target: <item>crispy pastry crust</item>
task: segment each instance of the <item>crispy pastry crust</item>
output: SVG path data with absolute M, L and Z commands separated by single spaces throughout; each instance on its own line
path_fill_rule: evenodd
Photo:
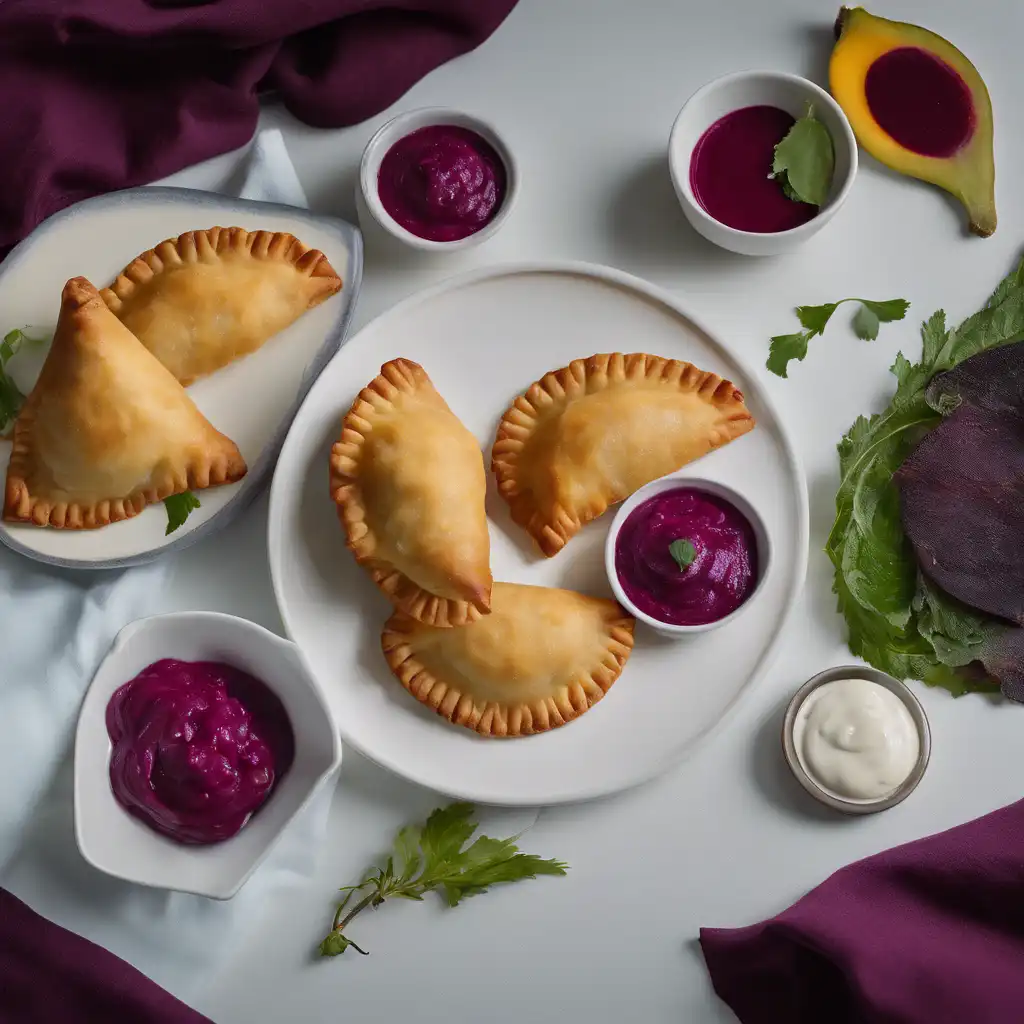
M 55 340 L 37 383 L 24 404 L 15 424 L 12 453 L 7 475 L 3 516 L 7 520 L 68 529 L 98 528 L 137 515 L 144 507 L 177 493 L 235 482 L 246 474 L 246 464 L 235 444 L 209 424 L 171 375 L 110 314 L 94 287 L 85 278 L 74 278 L 65 287 Z M 106 381 L 102 364 L 111 350 L 123 345 L 138 346 L 138 351 L 128 350 L 130 359 L 153 377 L 151 386 L 159 389 L 161 401 L 181 402 L 176 411 L 203 438 L 202 451 L 193 447 L 177 451 L 178 439 L 170 436 L 161 450 L 154 453 L 154 469 L 144 484 L 123 495 L 99 498 L 91 501 L 72 500 L 50 493 L 32 491 L 36 470 L 46 470 L 34 439 L 41 405 L 56 393 L 65 401 L 65 409 L 80 411 L 84 407 L 74 401 L 73 388 L 95 376 L 102 386 Z M 87 418 L 60 424 L 60 428 L 80 433 L 88 446 L 91 433 L 110 438 L 110 419 L 130 415 L 133 403 L 146 404 L 148 381 L 140 379 L 137 394 L 109 393 L 112 402 L 124 401 L 125 405 L 106 414 L 102 408 L 88 407 Z M 102 457 L 117 458 L 104 439 L 91 445 Z
M 422 389 L 429 389 L 438 409 L 451 418 L 453 429 L 466 430 L 440 397 L 423 368 L 413 361 L 399 358 L 384 364 L 379 375 L 362 390 L 344 419 L 340 439 L 333 445 L 330 460 L 330 491 L 346 534 L 346 543 L 358 562 L 367 569 L 371 577 L 397 608 L 416 620 L 440 627 L 464 626 L 487 613 L 490 606 L 491 576 L 485 561 L 473 578 L 455 584 L 465 593 L 462 599 L 437 595 L 420 586 L 387 560 L 379 557 L 381 541 L 372 528 L 362 481 L 368 444 L 378 418 L 391 412 L 394 399 L 401 393 L 414 394 Z M 485 478 L 477 496 L 467 496 L 467 501 L 478 496 L 480 519 L 483 529 L 487 529 L 483 503 Z M 438 464 L 442 471 L 445 467 L 443 461 Z
M 397 612 L 385 623 L 381 638 L 383 652 L 389 668 L 412 695 L 451 723 L 469 728 L 486 737 L 517 737 L 548 731 L 576 719 L 598 702 L 618 679 L 633 647 L 634 620 L 616 602 L 561 590 L 495 582 L 491 615 L 460 630 L 443 631 L 444 636 L 431 636 L 440 632 Z M 424 663 L 439 661 L 434 644 L 459 646 L 452 662 L 462 667 L 474 663 L 473 650 L 474 634 L 487 631 L 490 636 L 479 644 L 478 671 L 485 671 L 484 662 L 497 637 L 503 661 L 516 664 L 504 678 L 494 666 L 484 689 L 492 690 L 496 680 L 514 692 L 516 686 L 530 684 L 530 662 L 538 656 L 530 650 L 521 651 L 521 660 L 503 644 L 505 640 L 542 648 L 546 637 L 556 644 L 565 633 L 551 620 L 551 601 L 572 605 L 574 612 L 597 624 L 595 640 L 580 655 L 580 660 L 548 694 L 520 702 L 475 696 Z M 504 630 L 510 616 L 521 617 L 521 629 L 510 633 Z
M 664 387 L 690 399 L 697 399 L 715 411 L 714 422 L 701 437 L 698 451 L 674 463 L 666 457 L 638 486 L 676 470 L 698 456 L 722 446 L 754 428 L 754 420 L 745 405 L 742 393 L 729 381 L 713 373 L 702 371 L 689 363 L 642 353 L 611 353 L 575 360 L 565 367 L 546 374 L 513 402 L 501 419 L 492 450 L 491 466 L 501 495 L 509 505 L 513 520 L 531 534 L 542 552 L 549 557 L 555 555 L 584 524 L 602 514 L 608 506 L 625 499 L 636 487 L 595 494 L 587 504 L 544 501 L 537 496 L 525 478 L 528 461 L 544 454 L 531 453 L 531 444 L 542 426 L 553 424 L 577 400 L 633 384 L 639 387 Z M 559 471 L 552 468 L 549 475 L 557 480 Z M 585 474 L 587 467 L 576 467 Z
M 176 238 L 168 239 L 134 259 L 101 294 L 109 309 L 138 334 L 145 345 L 161 358 L 161 348 L 136 321 L 139 304 L 146 302 L 148 291 L 167 272 L 212 265 L 222 260 L 252 259 L 259 264 L 291 265 L 296 273 L 295 301 L 289 311 L 270 331 L 220 343 L 224 349 L 215 353 L 195 353 L 196 366 L 191 372 L 177 372 L 173 366 L 169 366 L 184 386 L 235 359 L 257 349 L 276 332 L 341 289 L 343 282 L 322 251 L 309 248 L 289 232 L 246 231 L 243 227 L 218 227 L 186 232 Z M 253 295 L 249 291 L 238 296 L 240 302 L 253 302 Z

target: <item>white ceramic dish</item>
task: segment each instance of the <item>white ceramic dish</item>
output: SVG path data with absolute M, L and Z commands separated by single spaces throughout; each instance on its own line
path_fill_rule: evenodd
M 775 255 L 792 251 L 823 228 L 835 216 L 851 189 L 858 167 L 858 152 L 855 136 L 843 111 L 829 94 L 811 81 L 792 74 L 769 71 L 741 71 L 715 79 L 694 93 L 681 109 L 671 131 L 668 156 L 671 177 L 683 211 L 691 225 L 706 239 L 728 250 L 747 255 Z M 786 231 L 771 233 L 748 232 L 729 227 L 709 215 L 697 201 L 690 183 L 691 156 L 696 144 L 707 129 L 726 114 L 745 107 L 764 104 L 779 107 L 797 118 L 804 116 L 808 102 L 813 104 L 816 117 L 824 123 L 833 140 L 835 152 L 835 170 L 828 198 L 815 217 L 803 224 Z
M 368 211 L 376 224 L 394 238 L 414 249 L 435 253 L 459 251 L 479 244 L 494 235 L 507 220 L 515 204 L 519 189 L 519 167 L 512 150 L 493 125 L 470 114 L 451 108 L 434 107 L 415 109 L 399 115 L 385 124 L 371 137 L 362 154 L 358 184 L 359 216 Z M 506 190 L 504 198 L 492 220 L 480 230 L 464 238 L 452 241 L 437 241 L 419 237 L 398 224 L 386 211 L 380 199 L 377 184 L 382 160 L 393 144 L 413 131 L 434 125 L 453 125 L 474 131 L 493 147 L 503 162 L 506 173 Z
M 535 805 L 584 799 L 625 789 L 673 766 L 715 727 L 764 673 L 804 580 L 808 545 L 807 495 L 802 473 L 785 429 L 764 390 L 725 345 L 664 291 L 616 270 L 584 264 L 543 264 L 481 270 L 450 280 L 391 309 L 349 341 L 311 390 L 283 447 L 271 491 L 268 543 L 274 589 L 286 629 L 326 692 L 344 739 L 380 765 L 435 790 L 481 803 Z M 681 659 L 679 645 L 650 635 L 641 637 L 621 677 L 599 704 L 577 721 L 546 734 L 506 741 L 484 739 L 466 729 L 453 726 L 417 702 L 388 671 L 380 650 L 380 630 L 392 609 L 348 551 L 326 483 L 328 455 L 343 413 L 386 360 L 400 356 L 420 361 L 448 403 L 489 452 L 498 420 L 515 396 L 548 371 L 594 353 L 618 350 L 628 338 L 646 351 L 685 359 L 728 376 L 742 388 L 758 425 L 754 431 L 700 461 L 694 471 L 711 480 L 741 481 L 772 537 L 777 567 L 749 616 L 716 632 L 693 637 Z M 514 524 L 491 479 L 488 497 L 493 577 L 500 580 L 567 587 L 611 597 L 602 552 L 611 514 L 585 527 L 555 559 L 540 557 L 525 532 Z
M 343 753 L 322 691 L 301 662 L 293 644 L 244 619 L 216 612 L 181 612 L 140 619 L 122 629 L 93 679 L 82 705 L 76 730 L 74 780 L 75 830 L 77 843 L 85 860 L 103 872 L 139 884 L 221 899 L 232 898 L 269 852 L 282 831 L 338 769 Z M 124 811 L 112 794 L 108 772 L 110 744 L 105 722 L 106 707 L 114 691 L 151 663 L 164 658 L 225 661 L 255 676 L 271 688 L 285 706 L 296 740 L 295 761 L 263 806 L 236 836 L 223 842 L 206 846 L 182 845 L 162 836 Z
M 686 637 L 727 626 L 749 611 L 765 589 L 772 567 L 770 534 L 758 509 L 746 496 L 735 488 L 722 482 L 703 478 L 685 469 L 679 472 L 652 482 L 639 489 L 618 507 L 607 533 L 604 552 L 606 574 L 613 593 L 620 604 L 636 618 L 660 634 L 671 637 Z M 709 623 L 698 625 L 681 625 L 664 622 L 645 613 L 629 598 L 621 584 L 615 565 L 615 553 L 617 538 L 622 526 L 634 509 L 656 495 L 682 486 L 691 487 L 721 498 L 731 503 L 746 517 L 755 533 L 758 576 L 754 589 L 743 603 L 727 616 Z
M 782 740 L 784 756 L 796 779 L 806 791 L 818 801 L 842 813 L 850 815 L 865 815 L 889 809 L 905 800 L 917 787 L 926 772 L 930 760 L 931 736 L 929 721 L 921 703 L 905 683 L 888 674 L 867 665 L 834 666 L 815 675 L 797 690 L 789 704 L 783 721 Z M 917 729 L 919 744 L 917 761 L 909 776 L 890 794 L 873 800 L 856 800 L 843 797 L 821 786 L 807 771 L 797 749 L 796 726 L 801 707 L 813 691 L 829 682 L 851 678 L 866 679 L 886 688 L 904 703 Z
M 311 383 L 344 340 L 362 280 L 362 243 L 359 231 L 347 222 L 276 204 L 260 203 L 178 188 L 153 187 L 128 190 L 84 201 L 48 219 L 12 252 L 0 267 L 0 333 L 28 325 L 49 337 L 55 325 L 62 286 L 71 276 L 85 275 L 98 287 L 106 286 L 134 257 L 170 236 L 218 225 L 292 232 L 306 244 L 323 250 L 344 282 L 341 292 L 307 313 L 252 354 L 191 385 L 188 393 L 212 423 L 237 443 L 249 467 L 246 477 L 236 484 L 201 491 L 201 507 L 173 534 L 166 536 L 167 515 L 161 502 L 132 519 L 95 530 L 60 530 L 0 521 L 0 542 L 37 561 L 72 568 L 111 568 L 138 564 L 185 547 L 224 526 L 247 505 L 269 477 L 289 424 Z M 34 383 L 46 352 L 46 348 L 21 351 L 10 363 L 10 374 L 26 395 Z M 11 444 L 0 440 L 0 477 L 6 473 Z

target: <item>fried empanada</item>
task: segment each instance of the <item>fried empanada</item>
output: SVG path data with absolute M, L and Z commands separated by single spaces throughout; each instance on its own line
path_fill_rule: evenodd
M 101 295 L 111 310 L 184 386 L 261 347 L 272 336 L 342 288 L 342 282 L 322 252 L 308 248 L 291 234 L 216 227 L 167 240 L 133 260 Z
M 683 362 L 649 354 L 597 354 L 547 374 L 513 402 L 500 422 L 492 452 L 492 466 L 501 496 L 508 502 L 514 522 L 526 528 L 546 556 L 554 556 L 584 524 L 602 514 L 610 505 L 623 500 L 644 484 L 675 471 L 695 459 L 753 429 L 755 421 L 744 404 L 742 393 L 729 381 Z
M 333 445 L 330 462 L 330 488 L 347 535 L 348 546 L 396 606 L 413 618 L 438 626 L 461 626 L 488 612 L 491 587 L 489 532 L 485 512 L 486 471 L 478 442 L 448 407 L 421 366 L 406 359 L 395 359 L 382 366 L 380 375 L 361 391 L 344 420 L 340 440 Z
M 604 695 L 619 676 L 633 646 L 634 620 L 617 603 L 570 591 L 498 582 L 493 585 L 490 614 L 460 629 L 434 629 L 397 612 L 386 624 L 382 634 L 382 648 L 389 667 L 410 693 L 448 720 L 488 736 L 521 736 L 556 728 L 582 715 Z
M 246 465 L 236 445 L 207 421 L 178 382 L 108 309 L 95 288 L 85 278 L 74 278 L 65 285 L 55 337 L 37 381 L 16 421 L 5 492 L 4 519 L 60 528 L 96 528 L 137 515 L 146 505 L 187 490 L 234 482 L 246 474 Z

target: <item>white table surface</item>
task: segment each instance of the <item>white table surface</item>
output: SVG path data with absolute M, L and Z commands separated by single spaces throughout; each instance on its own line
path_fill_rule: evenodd
M 394 113 L 418 105 L 459 105 L 491 119 L 507 133 L 522 163 L 523 187 L 517 211 L 494 240 L 456 260 L 398 258 L 370 242 L 355 329 L 399 299 L 466 266 L 536 258 L 582 259 L 619 266 L 671 290 L 758 367 L 793 431 L 810 483 L 812 550 L 805 594 L 776 664 L 723 731 L 686 763 L 658 781 L 613 799 L 545 812 L 523 842 L 527 850 L 569 861 L 570 875 L 497 890 L 448 912 L 438 903 L 389 905 L 351 930 L 372 955 L 317 962 L 310 954 L 330 923 L 335 888 L 354 880 L 404 822 L 422 816 L 442 800 L 347 752 L 318 873 L 285 905 L 270 905 L 258 933 L 238 936 L 233 962 L 196 1003 L 220 1024 L 292 1021 L 587 1021 L 702 1022 L 734 1019 L 714 996 L 695 942 L 699 927 L 745 925 L 781 910 L 838 867 L 876 851 L 959 823 L 1019 798 L 1021 709 L 917 688 L 932 722 L 934 749 L 929 773 L 910 801 L 884 814 L 849 821 L 817 807 L 789 778 L 778 747 L 781 709 L 796 686 L 819 669 L 850 660 L 830 590 L 831 567 L 821 550 L 831 522 L 837 478 L 835 444 L 857 415 L 880 407 L 892 390 L 887 368 L 900 347 L 917 359 L 919 322 L 941 306 L 955 323 L 978 308 L 1020 250 L 1023 207 L 1013 177 L 1024 161 L 1019 41 L 1024 33 L 1024 8 L 1014 0 L 876 0 L 874 12 L 924 24 L 950 38 L 975 61 L 988 82 L 996 111 L 999 229 L 988 241 L 964 236 L 962 212 L 938 190 L 891 173 L 863 154 L 859 179 L 845 207 L 828 227 L 793 256 L 754 260 L 717 251 L 689 230 L 674 198 L 664 159 L 670 126 L 683 101 L 708 78 L 757 65 L 804 74 L 824 84 L 836 4 L 812 0 L 689 2 L 685 0 L 525 0 L 481 49 L 438 70 L 375 120 L 341 131 L 316 131 L 271 108 L 261 124 L 281 127 L 314 210 L 355 218 L 353 193 L 360 150 L 375 129 Z M 264 498 L 235 528 L 180 555 L 165 597 L 166 608 L 220 608 L 281 631 L 266 566 Z M 910 299 L 910 317 L 868 345 L 853 338 L 842 315 L 785 381 L 763 371 L 769 336 L 798 328 L 791 307 L 849 296 Z M 242 161 L 238 152 L 176 175 L 172 183 L 217 190 L 232 180 Z

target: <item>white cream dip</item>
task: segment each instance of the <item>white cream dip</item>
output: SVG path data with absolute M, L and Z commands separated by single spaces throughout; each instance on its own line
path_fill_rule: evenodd
M 793 739 L 799 762 L 807 774 L 824 789 L 842 798 L 860 801 L 880 800 L 895 791 L 912 773 L 920 753 L 920 738 L 917 726 L 904 702 L 894 693 L 880 684 L 859 678 L 833 680 L 816 688 L 801 703 L 794 722 Z

